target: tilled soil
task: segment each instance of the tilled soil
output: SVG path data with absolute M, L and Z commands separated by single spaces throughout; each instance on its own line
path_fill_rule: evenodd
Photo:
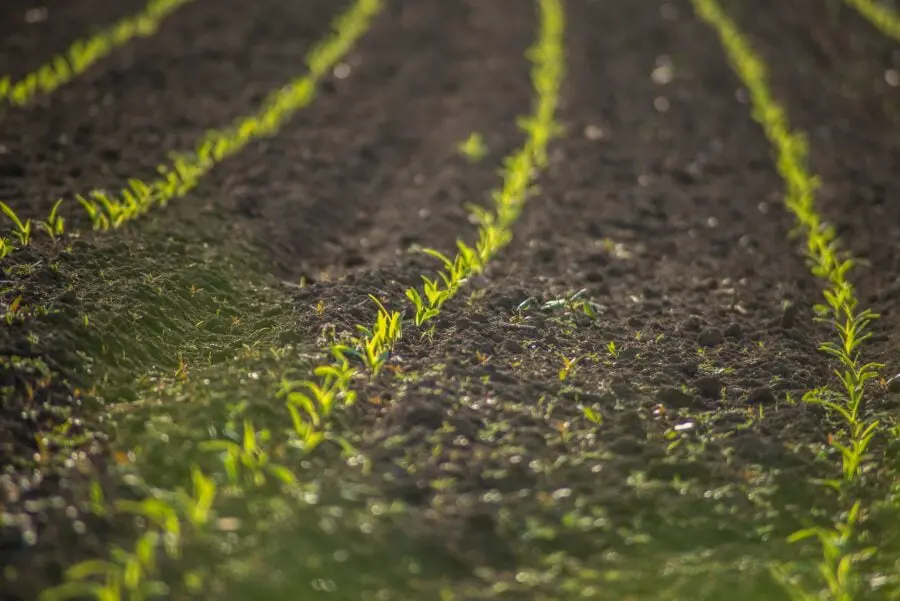
M 288 492 L 230 497 L 219 515 L 230 520 L 222 541 L 194 540 L 184 565 L 163 566 L 174 599 L 183 597 L 179 575 L 201 564 L 222 580 L 206 592 L 217 598 L 307 598 L 327 592 L 334 599 L 787 598 L 767 574 L 771 564 L 818 556 L 816 545 L 787 545 L 786 535 L 811 523 L 829 524 L 840 506 L 810 480 L 834 477 L 840 463 L 825 444 L 835 425 L 819 410 L 798 401 L 806 390 L 830 383 L 832 365 L 815 347 L 834 333 L 811 319 L 823 285 L 807 272 L 768 144 L 712 31 L 694 17 L 687 0 L 643 5 L 623 1 L 567 2 L 567 75 L 558 117 L 566 132 L 551 146 L 550 161 L 504 252 L 447 305 L 430 333 L 409 326 L 381 376 L 358 383 L 359 401 L 333 427 L 357 449 L 349 461 L 330 446 L 297 464 L 302 482 Z M 5 300 L 56 308 L 58 316 L 29 315 L 5 329 L 0 552 L 0 600 L 25 600 L 61 578 L 61 569 L 130 539 L 133 523 L 98 520 L 88 512 L 91 477 L 114 499 L 180 485 L 201 441 L 234 431 L 241 400 L 258 426 L 278 431 L 288 421 L 265 385 L 288 367 L 303 378 L 330 332 L 349 332 L 375 317 L 369 293 L 402 311 L 404 289 L 439 268 L 418 246 L 451 251 L 456 238 L 473 239 L 466 203 L 488 203 L 502 159 L 524 141 L 515 117 L 528 113 L 531 91 L 525 52 L 535 37 L 534 11 L 515 2 L 405 2 L 394 0 L 312 102 L 273 139 L 259 141 L 216 168 L 193 192 L 118 232 L 82 237 L 74 247 L 38 246 L 7 259 Z M 60 197 L 150 176 L 169 150 L 187 150 L 203 131 L 252 112 L 267 91 L 302 73 L 302 57 L 341 7 L 327 3 L 196 1 L 172 16 L 154 37 L 135 41 L 35 106 L 3 112 L 0 196 L 25 215 L 42 215 Z M 880 311 L 870 353 L 893 371 L 897 265 L 898 96 L 883 75 L 900 62 L 893 44 L 845 8 L 834 22 L 825 4 L 808 1 L 748 8 L 726 3 L 772 69 L 774 90 L 810 141 L 813 169 L 823 178 L 820 209 L 853 253 L 872 262 L 854 272 L 863 303 Z M 78 419 L 67 461 L 36 466 L 34 435 Z M 897 453 L 882 437 L 875 444 L 878 466 L 867 479 L 873 501 L 888 496 Z M 21 47 L 46 56 L 65 48 L 49 28 L 0 49 L 6 63 Z M 879 567 L 897 560 L 895 535 L 876 533 L 896 512 L 882 503 L 864 529 L 885 544 Z M 472 132 L 483 133 L 489 153 L 477 163 L 465 160 L 455 146 Z M 100 23 L 121 18 L 101 2 L 83 2 L 73 22 Z M 881 386 L 872 386 L 872 407 L 888 415 L 898 401 Z M 881 600 L 894 582 L 889 574 L 864 597 Z M 592 301 L 590 317 L 566 297 Z M 144 458 L 129 466 L 128 450 L 140 446 Z M 286 344 L 294 350 L 269 357 L 267 349 Z

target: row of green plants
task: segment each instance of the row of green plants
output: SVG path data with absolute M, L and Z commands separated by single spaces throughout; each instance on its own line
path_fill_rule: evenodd
M 141 515 L 149 526 L 132 550 L 115 549 L 108 560 L 89 560 L 68 569 L 65 582 L 42 593 L 41 601 L 50 601 L 87 596 L 103 601 L 140 600 L 167 593 L 168 587 L 159 579 L 157 559 L 160 546 L 170 560 L 179 560 L 183 539 L 214 529 L 215 500 L 223 495 L 223 486 L 232 490 L 274 482 L 287 487 L 297 483 L 295 474 L 288 466 L 275 462 L 267 448 L 273 435 L 269 430 L 257 430 L 251 421 L 245 420 L 242 441 L 210 440 L 202 448 L 220 457 L 225 480 L 217 485 L 215 477 L 193 467 L 191 488 L 172 491 L 154 491 L 154 496 L 141 502 L 119 501 L 109 508 L 97 486 L 93 489 L 97 513 L 112 512 Z M 334 411 L 355 401 L 354 380 L 378 375 L 403 333 L 403 314 L 390 310 L 374 296 L 370 296 L 378 309 L 373 323 L 333 343 L 328 350 L 328 360 L 312 369 L 312 379 L 281 378 L 274 396 L 283 400 L 291 420 L 292 446 L 308 454 L 327 440 L 340 445 L 345 453 L 355 452 L 350 443 L 327 428 Z M 554 119 L 564 67 L 563 41 L 565 16 L 560 0 L 537 0 L 540 17 L 539 39 L 527 55 L 534 64 L 532 75 L 537 100 L 533 115 L 522 123 L 528 137 L 522 148 L 506 164 L 503 187 L 494 195 L 496 213 L 482 212 L 479 227 L 480 252 L 477 265 L 482 268 L 510 239 L 510 228 L 524 204 L 538 169 L 546 164 L 546 147 L 557 129 Z M 475 271 L 465 266 L 452 272 L 447 264 L 438 308 L 456 294 L 462 281 Z M 359 0 L 341 22 L 349 26 L 360 23 L 360 15 L 371 16 L 381 3 L 374 0 Z M 190 590 L 201 590 L 204 574 L 192 572 L 184 575 L 184 583 Z M 460 256 L 451 262 L 469 266 L 476 264 L 460 244 Z M 315 67 L 321 74 L 324 62 Z M 338 55 L 331 50 L 329 60 Z
M 550 140 L 561 132 L 561 127 L 555 121 L 560 86 L 564 73 L 563 47 L 561 42 L 564 28 L 563 8 L 557 2 L 544 2 L 542 6 L 540 41 L 528 51 L 534 63 L 532 77 L 537 96 L 537 102 L 533 116 L 519 121 L 519 126 L 527 134 L 527 142 L 520 150 L 506 159 L 503 172 L 503 186 L 492 193 L 493 207 L 487 208 L 477 205 L 469 205 L 470 214 L 479 227 L 477 241 L 473 248 L 461 240 L 457 240 L 457 252 L 452 258 L 434 249 L 424 249 L 426 253 L 440 260 L 444 267 L 433 279 L 422 275 L 423 285 L 421 289 L 411 287 L 406 290 L 406 296 L 413 305 L 415 326 L 421 326 L 438 315 L 443 304 L 455 296 L 466 279 L 482 271 L 487 263 L 512 240 L 511 226 L 518 218 L 528 198 L 538 192 L 532 181 L 532 173 L 545 168 L 547 161 L 546 149 Z
M 858 565 L 877 551 L 860 545 L 858 525 L 865 509 L 854 488 L 871 457 L 868 450 L 879 425 L 877 420 L 867 417 L 865 409 L 866 383 L 878 378 L 881 364 L 862 361 L 860 346 L 870 337 L 869 326 L 879 316 L 867 309 L 860 309 L 853 285 L 846 278 L 855 261 L 841 247 L 834 228 L 823 220 L 815 205 L 815 193 L 820 181 L 809 171 L 807 142 L 803 134 L 792 130 L 785 110 L 770 90 L 766 65 L 737 26 L 724 12 L 715 0 L 692 0 L 697 15 L 716 30 L 733 68 L 750 93 L 754 119 L 760 123 L 777 154 L 777 168 L 786 186 L 785 205 L 797 220 L 794 234 L 805 238 L 805 253 L 812 273 L 824 282 L 823 302 L 815 306 L 815 320 L 830 325 L 836 339 L 820 344 L 819 350 L 835 359 L 837 386 L 822 386 L 804 394 L 802 401 L 824 408 L 829 416 L 841 423 L 841 428 L 829 436 L 829 444 L 841 458 L 841 477 L 816 483 L 837 492 L 845 511 L 831 527 L 816 526 L 796 531 L 789 540 L 794 542 L 815 538 L 821 547 L 822 557 L 818 566 L 819 590 L 811 591 L 799 576 L 799 565 L 775 566 L 774 575 L 795 601 L 810 601 L 824 598 L 847 601 L 859 598 L 863 581 Z
M 870 0 L 844 0 L 844 2 L 855 9 L 878 29 L 895 40 L 900 41 L 900 15 L 883 4 Z
M 220 162 L 238 153 L 254 140 L 275 134 L 291 116 L 311 103 L 315 95 L 319 81 L 348 53 L 355 43 L 368 29 L 372 20 L 383 8 L 383 0 L 360 0 L 353 9 L 339 16 L 333 24 L 334 32 L 315 45 L 306 57 L 308 72 L 271 93 L 264 101 L 260 110 L 255 114 L 239 118 L 228 128 L 206 132 L 199 141 L 195 151 L 170 154 L 170 163 L 158 166 L 159 177 L 148 182 L 136 179 L 129 180 L 128 185 L 115 194 L 102 190 L 96 190 L 74 197 L 86 212 L 95 230 L 103 231 L 118 227 L 141 216 L 156 206 L 164 206 L 170 201 L 184 195 L 197 186 L 200 180 Z M 0 259 L 28 244 L 33 238 L 29 220 L 23 221 L 3 204 L 13 226 L 12 231 L 0 241 Z M 62 201 L 57 201 L 48 222 L 55 238 L 63 233 L 63 222 L 59 212 Z
M 151 0 L 140 12 L 129 16 L 89 37 L 77 40 L 63 53 L 54 57 L 36 70 L 15 82 L 8 76 L 0 77 L 0 102 L 15 106 L 23 106 L 28 104 L 40 95 L 47 95 L 86 71 L 93 65 L 110 54 L 118 47 L 137 37 L 148 37 L 153 35 L 163 21 L 179 8 L 193 0 Z

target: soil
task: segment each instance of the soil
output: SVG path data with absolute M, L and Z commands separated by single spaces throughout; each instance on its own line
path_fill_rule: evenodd
M 807 271 L 772 153 L 712 30 L 693 16 L 688 0 L 641 4 L 619 1 L 566 2 L 566 79 L 558 116 L 566 132 L 551 144 L 550 161 L 505 250 L 445 308 L 429 334 L 409 325 L 382 375 L 357 382 L 358 403 L 339 413 L 332 430 L 356 448 L 348 457 L 330 444 L 299 460 L 285 444 L 277 457 L 298 470 L 300 484 L 225 494 L 219 538 L 196 535 L 182 561 L 162 563 L 170 598 L 196 598 L 182 577 L 195 569 L 213 576 L 203 599 L 297 599 L 328 592 L 333 599 L 787 599 L 769 569 L 797 559 L 808 584 L 820 551 L 815 544 L 788 544 L 785 537 L 810 523 L 829 525 L 842 506 L 811 480 L 839 476 L 840 462 L 826 443 L 837 426 L 823 411 L 798 401 L 808 389 L 833 383 L 832 364 L 816 347 L 834 334 L 811 318 L 823 285 Z M 21 601 L 60 581 L 64 567 L 131 543 L 141 524 L 92 512 L 90 482 L 98 482 L 108 500 L 137 498 L 189 486 L 191 461 L 211 466 L 199 445 L 210 438 L 238 436 L 241 415 L 279 437 L 287 416 L 270 392 L 286 372 L 305 379 L 330 332 L 350 332 L 375 316 L 371 293 L 396 310 L 405 309 L 404 289 L 439 268 L 419 247 L 451 251 L 457 238 L 473 241 L 466 204 L 488 204 L 503 159 L 524 141 L 515 119 L 529 111 L 532 92 L 526 51 L 535 37 L 535 14 L 514 2 L 391 1 L 313 101 L 271 139 L 259 140 L 214 169 L 195 190 L 120 230 L 94 235 L 73 207 L 66 216 L 81 236 L 56 244 L 40 242 L 5 260 L 3 302 L 27 307 L 1 333 L 3 395 L 0 414 L 0 601 Z M 200 2 L 179 9 L 152 38 L 135 40 L 33 107 L 0 110 L 0 196 L 22 215 L 41 217 L 58 198 L 151 176 L 169 151 L 188 150 L 203 132 L 252 112 L 267 92 L 302 73 L 303 56 L 342 7 L 328 2 Z M 898 224 L 900 96 L 884 74 L 900 68 L 897 46 L 845 7 L 835 17 L 824 2 L 763 2 L 752 10 L 736 2 L 723 2 L 770 66 L 774 92 L 809 137 L 813 170 L 823 179 L 819 208 L 854 254 L 869 261 L 852 272 L 862 304 L 879 312 L 865 355 L 897 373 Z M 885 599 L 900 584 L 891 573 L 900 551 L 890 490 L 900 457 L 890 435 L 878 435 L 863 486 L 868 510 L 860 529 L 881 552 L 867 564 L 863 599 Z M 47 57 L 65 48 L 59 14 L 80 27 L 112 22 L 136 7 L 84 0 L 75 7 L 51 2 L 41 28 L 12 19 L 32 6 L 27 1 L 1 8 L 0 67 L 19 74 L 18 53 Z M 890 427 L 899 401 L 886 384 L 872 385 L 868 409 Z M 489 152 L 476 163 L 461 156 L 456 145 L 474 131 L 483 134 Z M 560 298 L 590 299 L 593 316 Z

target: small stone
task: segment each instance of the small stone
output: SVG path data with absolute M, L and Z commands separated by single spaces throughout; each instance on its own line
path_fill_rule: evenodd
M 769 387 L 763 386 L 752 389 L 748 394 L 748 401 L 751 403 L 767 405 L 776 403 L 776 397 L 773 391 Z
M 627 347 L 620 350 L 619 353 L 618 359 L 622 361 L 633 360 L 637 358 L 639 354 L 639 349 L 632 347 Z
M 743 334 L 743 330 L 739 323 L 731 323 L 724 331 L 724 335 L 729 338 L 740 339 Z
M 656 395 L 656 401 L 674 408 L 689 408 L 694 406 L 694 397 L 680 388 L 674 387 L 666 387 L 659 389 Z
M 504 349 L 509 352 L 515 354 L 520 354 L 525 352 L 525 348 L 519 343 L 513 340 L 507 340 L 504 344 Z
M 633 316 L 628 319 L 628 325 L 632 327 L 639 328 L 644 325 L 644 321 L 640 317 L 636 316 Z
M 784 306 L 780 324 L 782 328 L 789 329 L 795 325 L 797 317 L 799 313 L 799 305 L 791 303 Z
M 715 376 L 703 376 L 694 381 L 694 386 L 702 397 L 710 399 L 716 399 L 720 398 L 723 386 L 723 384 L 720 378 Z
M 723 342 L 724 338 L 722 332 L 715 328 L 706 328 L 699 333 L 698 338 L 698 342 L 701 346 L 714 347 Z
M 900 374 L 897 374 L 888 380 L 887 384 L 887 388 L 890 393 L 900 393 Z
M 688 376 L 692 376 L 696 375 L 699 370 L 699 364 L 695 361 L 690 361 L 678 364 L 675 367 L 682 372 Z
M 691 316 L 683 321 L 681 325 L 681 329 L 688 331 L 695 331 L 699 330 L 702 324 L 700 318 L 695 316 Z
M 17 163 L 11 162 L 9 163 L 0 163 L 0 176 L 12 178 L 19 178 L 24 177 L 25 173 L 24 167 Z

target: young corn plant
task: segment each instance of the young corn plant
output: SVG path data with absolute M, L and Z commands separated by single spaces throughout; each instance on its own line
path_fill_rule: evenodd
M 15 211 L 4 202 L 0 201 L 0 209 L 12 223 L 15 228 L 11 231 L 12 235 L 18 242 L 19 247 L 27 246 L 30 243 L 32 234 L 32 223 L 29 218 L 23 222 L 18 216 Z
M 162 534 L 153 528 L 144 533 L 139 539 L 133 552 L 119 547 L 113 547 L 110 552 L 110 560 L 95 559 L 84 561 L 71 567 L 65 572 L 65 583 L 43 591 L 38 597 L 38 601 L 63 601 L 71 599 L 79 599 L 92 598 L 98 601 L 120 601 L 127 599 L 134 601 L 142 601 L 166 595 L 170 589 L 162 582 L 151 577 L 156 570 L 156 552 Z
M 60 198 L 53 206 L 46 220 L 37 222 L 38 227 L 55 243 L 64 233 L 65 229 L 65 222 L 63 217 L 59 215 L 59 209 L 63 201 Z
M 857 479 L 864 461 L 868 458 L 867 450 L 879 424 L 878 420 L 865 420 L 862 413 L 866 382 L 879 379 L 879 370 L 884 364 L 861 361 L 858 346 L 872 335 L 866 331 L 871 321 L 879 316 L 869 310 L 856 312 L 857 301 L 853 295 L 853 290 L 844 280 L 838 280 L 831 289 L 824 292 L 826 304 L 816 305 L 817 320 L 831 325 L 838 333 L 838 342 L 831 341 L 821 344 L 819 349 L 837 360 L 841 368 L 834 371 L 841 384 L 841 389 L 836 392 L 824 387 L 809 391 L 801 398 L 805 402 L 821 406 L 844 421 L 845 432 L 831 437 L 830 445 L 841 453 L 843 480 L 831 480 L 824 482 L 840 493 Z M 841 271 L 845 272 L 851 262 L 847 258 L 841 264 Z
M 231 440 L 215 440 L 203 442 L 200 446 L 201 450 L 220 453 L 228 480 L 232 486 L 239 487 L 243 481 L 256 486 L 261 486 L 267 483 L 267 475 L 275 478 L 286 484 L 292 484 L 296 481 L 292 472 L 284 466 L 272 463 L 264 447 L 271 437 L 269 430 L 256 431 L 252 424 L 249 420 L 245 420 L 242 444 Z
M 371 295 L 369 297 L 376 303 L 378 310 L 376 321 L 371 329 L 358 324 L 357 329 L 362 335 L 358 342 L 360 347 L 363 361 L 373 375 L 377 375 L 390 355 L 396 342 L 400 340 L 402 333 L 402 318 L 399 312 L 389 312 L 377 298 Z

